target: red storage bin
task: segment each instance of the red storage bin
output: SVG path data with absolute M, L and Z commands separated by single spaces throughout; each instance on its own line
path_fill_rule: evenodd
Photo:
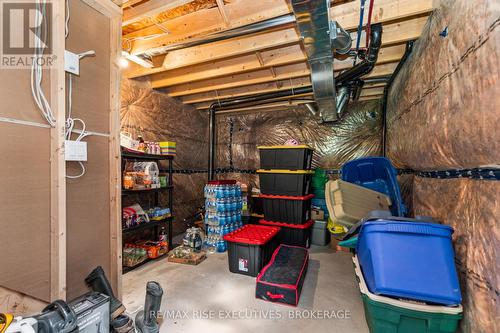
M 302 288 L 307 271 L 309 258 L 308 250 L 302 247 L 284 245 L 280 245 L 274 253 L 270 262 L 262 270 L 257 277 L 256 292 L 256 298 L 262 299 L 267 301 L 296 306 L 298 304 Z
M 228 260 L 230 272 L 242 274 L 256 277 L 260 271 L 269 261 L 278 244 L 276 236 L 281 229 L 278 227 L 268 226 L 248 224 L 224 236 L 224 240 L 228 242 Z

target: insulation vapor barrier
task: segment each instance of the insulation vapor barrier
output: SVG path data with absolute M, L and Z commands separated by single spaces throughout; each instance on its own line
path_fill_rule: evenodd
M 387 146 L 388 156 L 397 168 L 408 168 L 421 171 L 472 168 L 500 165 L 500 143 L 498 139 L 500 100 L 497 95 L 500 71 L 497 48 L 500 43 L 500 7 L 496 1 L 444 0 L 432 14 L 407 61 L 395 79 L 388 96 L 387 119 L 388 137 Z M 496 273 L 500 268 L 498 258 L 500 251 L 500 231 L 498 226 L 500 182 L 492 180 L 453 179 L 432 179 L 405 175 L 400 178 L 406 202 L 412 209 L 413 214 L 434 216 L 442 223 L 452 226 L 455 231 L 453 236 L 456 255 L 457 268 L 460 273 L 464 312 L 461 328 L 463 332 L 483 333 L 500 331 L 500 281 Z M 420 70 L 431 67 L 435 70 Z
M 162 93 L 152 90 L 148 81 L 122 80 L 121 95 L 121 131 L 130 133 L 135 139 L 139 134 L 147 141 L 175 141 L 177 145 L 177 154 L 174 159 L 174 169 L 206 170 L 208 150 L 207 138 L 208 132 L 208 116 Z M 175 234 L 185 232 L 185 227 L 182 223 L 183 219 L 194 214 L 197 208 L 203 206 L 203 189 L 206 182 L 207 173 L 178 174 L 174 174 L 173 210 L 175 219 L 173 225 Z M 135 202 L 128 202 L 123 201 L 124 207 Z M 140 196 L 130 199 L 131 201 L 140 200 Z M 166 202 L 166 197 L 160 197 L 161 202 Z M 159 168 L 166 168 L 166 164 Z
M 254 113 L 250 114 L 217 115 L 217 153 L 216 168 L 244 170 L 254 170 L 259 168 L 259 153 L 256 147 L 260 145 L 281 145 L 290 139 L 295 139 L 301 144 L 308 144 L 315 149 L 312 168 L 339 169 L 346 161 L 365 156 L 373 156 L 380 155 L 381 151 L 380 141 L 381 135 L 381 106 L 379 101 L 352 103 L 344 117 L 337 123 L 319 124 L 314 116 L 306 109 L 300 106 L 289 110 Z M 227 179 L 235 176 L 242 181 L 249 181 L 255 186 L 258 178 L 256 175 L 247 175 L 225 174 L 220 176 Z

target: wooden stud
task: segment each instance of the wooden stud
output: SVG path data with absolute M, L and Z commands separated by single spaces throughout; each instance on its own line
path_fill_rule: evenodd
M 119 65 L 119 61 L 121 56 L 121 15 L 114 15 L 110 20 L 110 42 L 111 46 L 110 53 L 110 99 L 109 122 L 110 126 L 109 130 L 110 134 L 109 141 L 109 178 L 110 182 L 109 186 L 110 196 L 110 250 L 111 254 L 110 277 L 117 297 L 121 299 L 122 293 L 122 229 L 121 220 L 122 216 L 121 205 L 121 162 L 120 139 L 120 95 L 121 73 Z
M 269 69 L 273 78 L 276 78 L 277 75 L 274 69 L 275 68 L 271 66 Z
M 261 67 L 264 67 L 265 65 L 265 63 L 263 59 L 260 51 L 256 51 L 255 54 L 258 60 Z
M 224 5 L 224 1 L 222 0 L 216 0 L 217 5 L 221 16 L 226 28 L 230 28 L 231 26 L 231 24 L 228 16 L 225 10 Z
M 51 241 L 50 248 L 50 263 L 51 267 L 50 288 L 50 302 L 54 301 L 58 299 L 65 299 L 66 295 L 66 167 L 64 147 L 65 133 L 65 75 L 63 59 L 64 59 L 65 41 L 65 6 L 63 1 L 54 1 L 53 6 L 53 53 L 59 60 L 56 65 L 50 69 L 50 104 L 56 120 L 55 127 L 50 129 L 51 146 L 50 169 L 50 198 L 50 237 Z

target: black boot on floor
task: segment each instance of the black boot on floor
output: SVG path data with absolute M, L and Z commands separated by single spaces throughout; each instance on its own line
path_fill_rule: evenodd
M 160 309 L 161 302 L 163 291 L 159 283 L 155 282 L 148 282 L 146 289 L 146 294 L 144 310 L 140 311 L 135 318 L 135 324 L 137 332 L 142 333 L 159 333 L 159 326 L 157 321 L 158 313 Z
M 113 330 L 114 333 L 131 333 L 135 332 L 134 324 L 132 319 L 128 316 L 122 314 L 112 321 L 111 322 L 111 326 Z
M 97 266 L 85 279 L 85 282 L 89 285 L 92 290 L 106 295 L 110 297 L 110 314 L 111 320 L 115 319 L 125 311 L 125 307 L 123 305 L 120 300 L 115 297 L 113 291 L 109 282 L 101 266 Z

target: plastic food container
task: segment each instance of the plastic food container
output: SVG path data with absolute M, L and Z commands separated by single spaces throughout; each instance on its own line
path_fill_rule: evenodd
M 363 301 L 366 320 L 371 333 L 451 333 L 456 332 L 463 310 L 462 306 L 452 307 L 424 304 L 399 300 L 392 298 L 381 296 L 371 293 L 367 287 L 357 259 L 356 255 L 353 259 L 355 268 L 355 272 L 359 282 L 359 286 Z
M 261 194 L 260 197 L 262 199 L 263 203 L 264 216 L 266 220 L 271 221 L 293 224 L 303 224 L 311 218 L 311 199 L 315 196 L 311 194 L 304 196 L 289 196 L 267 195 Z
M 228 260 L 230 272 L 242 274 L 256 277 L 260 271 L 269 261 L 278 244 L 276 237 L 280 229 L 279 227 L 274 227 L 248 224 L 224 236 L 224 240 L 228 242 Z
M 265 170 L 261 169 L 256 171 L 259 175 L 260 185 L 260 190 L 262 194 L 274 195 L 297 196 L 304 196 L 310 193 L 310 184 L 313 171 L 307 170 Z
M 278 169 L 299 170 L 310 169 L 311 167 L 312 156 L 314 150 L 310 147 L 306 145 L 284 145 L 282 146 L 258 146 L 260 157 L 260 164 L 262 169 Z
M 264 225 L 278 227 L 280 228 L 280 230 L 277 237 L 279 244 L 283 244 L 302 247 L 309 248 L 310 245 L 311 231 L 314 221 L 312 220 L 307 221 L 305 224 L 299 225 L 268 221 L 263 219 L 259 220 L 259 224 Z
M 425 222 L 394 221 L 380 219 L 364 223 L 361 227 L 357 244 L 357 252 L 360 264 L 368 289 L 375 294 L 451 306 L 461 304 L 461 296 L 457 273 L 455 268 L 454 253 L 451 236 L 453 232 L 452 228 L 448 226 Z
M 405 216 L 406 212 L 406 208 L 403 203 L 398 182 L 397 181 L 397 171 L 386 157 L 368 157 L 351 161 L 343 165 L 341 171 L 341 179 L 348 182 L 357 184 L 362 186 L 387 195 L 391 198 L 392 203 L 391 210 L 393 216 Z

